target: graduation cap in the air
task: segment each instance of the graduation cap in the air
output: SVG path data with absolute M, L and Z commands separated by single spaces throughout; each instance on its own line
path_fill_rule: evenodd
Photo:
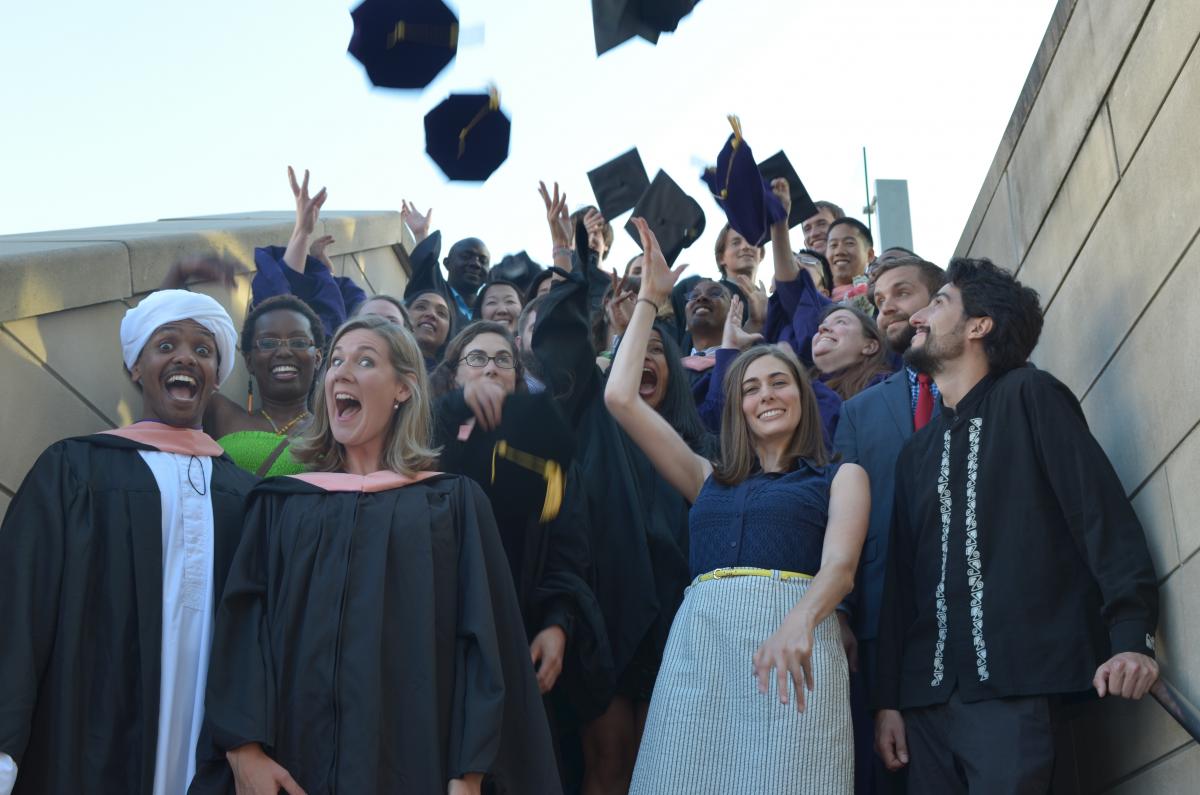
M 452 94 L 425 116 L 426 151 L 449 179 L 463 181 L 484 181 L 507 159 L 511 129 L 510 121 L 500 108 L 498 93 L 493 88 L 486 94 Z
M 668 264 L 672 264 L 682 251 L 698 240 L 705 228 L 705 217 L 700 205 L 683 191 L 664 171 L 660 170 L 634 208 L 633 216 L 644 218 L 655 235 Z M 626 231 L 640 244 L 640 235 L 631 220 L 625 226 Z
M 402 89 L 421 89 L 428 85 L 455 58 L 459 37 L 459 24 L 456 15 L 440 0 L 365 0 L 351 12 L 355 27 L 347 50 L 365 67 L 369 78 L 375 86 Z
M 788 218 L 788 225 L 791 229 L 819 212 L 796 171 L 783 151 L 781 151 L 761 162 L 758 167 L 761 174 L 768 187 L 773 180 L 781 177 L 786 179 L 789 185 L 791 198 L 791 207 Z
M 602 215 L 607 219 L 614 219 L 634 206 L 649 187 L 650 183 L 638 151 L 635 147 L 612 160 L 588 172 L 588 178 Z
M 749 145 L 743 137 L 739 120 L 734 116 L 729 116 L 733 131 L 718 156 L 716 168 L 706 169 L 702 176 L 717 203 L 725 211 L 730 227 L 753 245 L 760 246 L 768 239 L 771 225 L 786 218 L 782 205 L 760 173 Z
M 593 24 L 597 55 L 601 55 L 635 36 L 639 36 L 653 44 L 657 43 L 660 33 L 674 31 L 681 19 L 692 11 L 698 0 L 592 0 Z
M 506 255 L 500 262 L 490 268 L 489 275 L 489 281 L 501 280 L 511 282 L 520 287 L 520 291 L 523 296 L 539 273 L 544 270 L 543 266 L 537 263 L 523 250 L 515 254 Z

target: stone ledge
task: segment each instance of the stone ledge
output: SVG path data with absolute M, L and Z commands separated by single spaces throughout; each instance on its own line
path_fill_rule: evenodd
M 172 263 L 182 257 L 209 254 L 234 257 L 253 269 L 253 248 L 266 245 L 285 245 L 293 226 L 292 212 L 254 212 L 214 216 L 165 219 L 151 223 L 42 232 L 0 236 L 0 323 L 129 297 L 156 289 Z M 338 241 L 329 253 L 338 255 L 385 247 L 399 242 L 412 247 L 397 211 L 349 211 L 328 213 L 322 220 L 317 234 L 332 234 Z

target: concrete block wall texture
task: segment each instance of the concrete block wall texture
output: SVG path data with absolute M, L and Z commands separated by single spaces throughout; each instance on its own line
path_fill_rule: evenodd
M 169 219 L 144 224 L 0 236 L 0 402 L 6 449 L 0 457 L 0 517 L 38 454 L 58 439 L 124 425 L 139 418 L 140 397 L 124 374 L 118 327 L 125 311 L 160 284 L 171 264 L 182 257 L 211 254 L 236 258 L 250 271 L 231 289 L 215 283 L 194 284 L 191 289 L 211 295 L 224 305 L 240 330 L 249 301 L 255 246 L 287 244 L 294 216 L 290 213 L 260 212 L 243 214 Z M 338 242 L 329 250 L 336 272 L 354 279 L 367 293 L 387 293 L 402 296 L 407 277 L 395 248 L 412 249 L 412 241 L 396 212 L 327 212 L 316 234 L 331 234 Z M 231 398 L 244 403 L 248 378 L 240 365 L 221 391 Z
M 1162 612 L 1157 642 L 1163 673 L 1194 704 L 1200 704 L 1200 545 L 1200 355 L 1200 315 L 1192 307 L 1200 292 L 1200 161 L 1194 144 L 1200 117 L 1200 3 L 1195 0 L 1060 0 L 955 253 L 990 257 L 1039 291 L 1045 312 L 1045 328 L 1033 361 L 1062 379 L 1080 399 L 1092 430 L 1107 451 L 1143 524 L 1161 584 Z M 1061 727 L 1056 793 L 1192 793 L 1200 790 L 1200 747 L 1153 700 L 1130 703 L 1107 700 L 1068 709 Z

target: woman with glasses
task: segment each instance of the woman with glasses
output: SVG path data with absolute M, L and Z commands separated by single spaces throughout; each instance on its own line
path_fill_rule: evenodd
M 550 394 L 528 395 L 514 341 L 505 324 L 479 320 L 469 325 L 448 344 L 444 361 L 432 375 L 436 443 L 441 449 L 439 469 L 475 479 L 489 498 L 515 584 L 538 684 L 543 696 L 554 691 L 573 713 L 584 712 L 613 685 L 612 663 L 603 619 L 588 579 L 590 561 L 586 504 L 577 468 L 572 465 L 574 435 Z M 519 464 L 505 457 L 502 451 L 514 451 Z
M 247 314 L 241 334 L 240 348 L 251 381 L 245 408 L 218 392 L 205 414 L 203 426 L 239 467 L 260 477 L 295 474 L 305 470 L 293 457 L 289 449 L 291 440 L 307 427 L 311 418 L 309 401 L 315 373 L 321 362 L 325 336 L 322 323 L 310 307 L 294 295 L 280 295 L 262 301 Z M 259 404 L 255 409 L 253 398 L 256 390 Z

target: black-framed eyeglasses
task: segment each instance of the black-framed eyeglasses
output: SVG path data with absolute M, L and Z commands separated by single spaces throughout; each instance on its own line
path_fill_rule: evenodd
M 489 356 L 485 353 L 481 351 L 472 351 L 467 354 L 458 361 L 464 362 L 469 366 L 477 368 L 481 368 L 486 367 L 489 362 L 494 362 L 498 368 L 507 370 L 515 368 L 515 361 L 511 353 L 502 352 L 494 356 Z
M 706 296 L 709 300 L 717 301 L 723 300 L 726 296 L 726 290 L 720 286 L 713 286 L 708 288 L 695 288 L 687 294 L 686 301 L 693 301 Z
M 261 351 L 270 351 L 275 350 L 285 345 L 291 349 L 297 351 L 306 350 L 313 347 L 314 343 L 312 339 L 301 337 L 292 337 L 285 339 L 270 337 L 263 337 L 255 340 L 255 347 Z

